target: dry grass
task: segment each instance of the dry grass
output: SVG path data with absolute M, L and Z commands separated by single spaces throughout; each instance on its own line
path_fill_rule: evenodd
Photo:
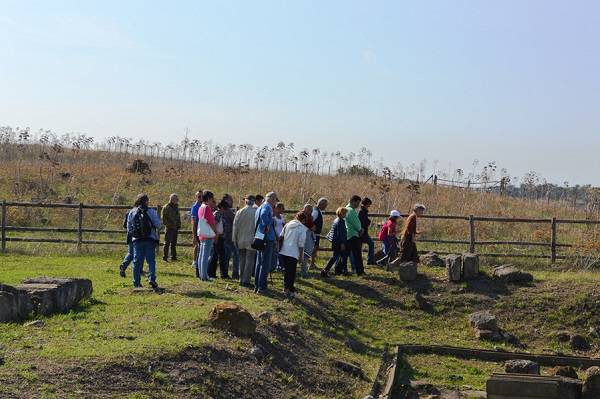
M 335 176 L 225 168 L 179 161 L 155 160 L 150 163 L 151 174 L 137 174 L 126 171 L 132 159 L 120 154 L 90 151 L 64 157 L 59 165 L 49 165 L 46 161 L 37 159 L 4 161 L 0 174 L 0 197 L 9 200 L 112 204 L 131 204 L 138 192 L 148 193 L 154 205 L 164 204 L 171 192 L 179 193 L 185 207 L 191 205 L 195 192 L 199 189 L 209 189 L 218 195 L 227 192 L 240 201 L 247 193 L 265 193 L 274 189 L 289 209 L 297 209 L 305 202 L 327 195 L 333 207 L 344 204 L 353 193 L 370 197 L 374 203 L 371 211 L 385 213 L 394 208 L 406 213 L 415 201 L 426 203 L 430 214 L 443 214 L 539 218 L 589 218 L 586 212 L 552 201 L 537 201 L 501 196 L 497 194 L 476 192 L 463 189 L 424 185 L 416 187 L 408 182 L 399 180 L 387 180 L 381 177 Z M 520 224 L 488 222 L 477 222 L 477 240 L 500 240 L 550 242 L 550 224 Z M 71 210 L 11 209 L 9 213 L 10 224 L 27 225 L 76 226 L 76 212 Z M 561 225 L 559 229 L 559 243 L 575 243 L 579 247 L 562 253 L 581 253 L 587 259 L 593 260 L 597 257 L 598 228 L 578 225 Z M 422 220 L 420 228 L 425 231 L 424 238 L 466 239 L 468 235 L 468 222 L 462 221 Z M 86 211 L 86 226 L 93 227 L 118 228 L 122 215 L 119 211 Z M 513 248 L 505 246 L 486 249 L 492 251 L 511 252 L 520 251 L 537 254 L 548 254 L 548 248 Z M 442 246 L 432 246 L 438 249 L 450 249 Z

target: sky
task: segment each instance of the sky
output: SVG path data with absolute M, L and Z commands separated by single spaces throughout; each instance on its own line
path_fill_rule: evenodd
M 464 1 L 226 1 L 0 1 L 0 125 L 50 129 L 59 133 L 76 132 L 100 138 L 118 135 L 167 143 L 181 140 L 187 127 L 192 138 L 220 143 L 252 143 L 260 146 L 292 141 L 299 148 L 352 152 L 365 146 L 389 165 L 436 161 L 442 170 L 469 169 L 476 158 L 482 164 L 493 161 L 517 177 L 533 169 L 552 183 L 600 184 L 600 1 L 562 1 L 542 0 Z

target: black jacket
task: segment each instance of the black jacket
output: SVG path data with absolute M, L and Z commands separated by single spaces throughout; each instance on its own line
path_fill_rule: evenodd
M 368 210 L 368 209 L 363 206 L 361 206 L 361 208 L 358 214 L 358 217 L 360 221 L 362 229 L 364 230 L 363 234 L 361 238 L 367 239 L 365 238 L 369 236 L 368 230 L 371 224 L 371 220 L 369 219 Z

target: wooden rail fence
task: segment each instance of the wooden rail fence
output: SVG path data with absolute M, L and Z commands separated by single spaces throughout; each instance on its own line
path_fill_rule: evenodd
M 549 259 L 553 263 L 560 259 L 569 258 L 558 254 L 558 248 L 572 248 L 573 244 L 559 243 L 557 236 L 557 225 L 564 224 L 600 225 L 600 220 L 577 220 L 552 218 L 548 219 L 493 217 L 448 215 L 425 215 L 421 218 L 443 220 L 458 220 L 468 222 L 469 240 L 429 239 L 420 239 L 419 242 L 464 246 L 466 251 L 488 257 L 516 257 Z M 126 210 L 132 207 L 125 205 L 107 205 L 44 203 L 9 202 L 3 199 L 1 210 L 0 238 L 2 252 L 6 252 L 8 242 L 53 243 L 59 243 L 76 244 L 78 251 L 85 245 L 124 245 L 124 240 L 117 241 L 105 240 L 84 240 L 84 233 L 102 233 L 125 234 L 123 229 L 84 228 L 85 209 Z M 546 224 L 550 230 L 551 242 L 505 241 L 476 241 L 476 222 L 523 223 L 531 223 Z M 9 207 L 42 208 L 64 208 L 77 210 L 77 228 L 16 226 L 8 224 L 8 211 Z M 476 252 L 477 247 L 495 246 L 498 245 L 507 245 L 529 247 L 541 247 L 549 249 L 549 253 L 545 255 L 496 253 Z M 76 233 L 76 239 L 41 237 L 22 237 L 8 236 L 8 232 Z M 386 218 L 388 214 L 369 214 L 376 218 Z M 324 212 L 324 215 L 335 216 L 334 212 Z M 187 212 L 191 208 L 179 208 Z M 293 211 L 285 211 L 289 214 L 296 213 Z M 191 231 L 183 231 L 191 235 Z M 159 205 L 156 210 L 161 210 Z

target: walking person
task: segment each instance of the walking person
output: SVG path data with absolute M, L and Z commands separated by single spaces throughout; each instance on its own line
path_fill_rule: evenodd
M 163 260 L 168 263 L 169 253 L 169 248 L 171 253 L 171 261 L 177 261 L 177 254 L 176 250 L 178 235 L 178 233 L 181 227 L 181 219 L 178 204 L 178 195 L 174 193 L 169 196 L 169 203 L 163 206 L 161 214 L 162 223 L 166 229 L 164 237 Z
M 141 282 L 141 274 L 144 262 L 148 262 L 148 278 L 149 284 L 155 291 L 159 289 L 156 279 L 156 263 L 155 258 L 156 248 L 159 242 L 160 218 L 157 211 L 149 206 L 149 197 L 145 194 L 139 194 L 135 202 L 134 207 L 128 214 L 127 223 L 127 232 L 131 235 L 133 244 L 133 287 L 142 287 Z
M 331 269 L 335 264 L 335 274 L 338 275 L 343 274 L 346 269 L 347 271 L 347 260 L 348 256 L 347 249 L 347 232 L 345 222 L 344 220 L 347 214 L 347 208 L 341 207 L 336 210 L 336 217 L 326 238 L 331 242 L 333 254 L 327 263 L 325 267 L 321 272 L 321 277 L 328 277 Z
M 359 277 L 364 274 L 364 269 L 361 248 L 362 244 L 361 241 L 361 237 L 364 231 L 363 230 L 356 210 L 360 205 L 361 201 L 361 197 L 357 195 L 353 195 L 346 207 L 347 213 L 345 220 L 345 223 L 347 231 L 347 242 L 349 254 L 354 258 L 354 265 L 356 273 Z
M 388 219 L 381 228 L 377 238 L 383 243 L 383 251 L 384 257 L 376 263 L 380 266 L 389 265 L 396 258 L 398 250 L 397 227 L 398 222 L 401 217 L 400 211 L 392 210 Z
M 236 212 L 233 223 L 232 240 L 239 252 L 240 263 L 239 264 L 239 271 L 240 285 L 247 288 L 251 286 L 251 277 L 255 266 L 256 252 L 251 246 L 255 235 L 255 218 L 256 208 L 254 208 L 254 199 L 253 194 L 245 197 L 245 206 Z
M 421 233 L 417 229 L 417 219 L 424 214 L 426 209 L 424 205 L 420 204 L 415 204 L 411 213 L 405 221 L 401 236 L 401 251 L 400 262 L 408 262 L 410 261 L 418 263 L 419 261 L 419 257 L 416 242 L 416 236 Z
M 284 227 L 282 233 L 283 238 L 280 253 L 281 260 L 284 271 L 284 294 L 289 298 L 295 297 L 295 282 L 297 265 L 298 261 L 302 261 L 304 257 L 304 244 L 306 240 L 306 234 L 308 230 L 303 223 L 306 216 L 303 212 L 299 212 L 292 221 L 288 222 Z
M 202 197 L 202 204 L 198 211 L 198 228 L 197 232 L 199 241 L 198 270 L 198 278 L 202 281 L 212 281 L 208 274 L 209 258 L 211 254 L 215 240 L 217 240 L 217 233 L 216 222 L 213 213 L 213 209 L 215 205 L 214 194 L 209 191 L 204 191 Z
M 313 251 L 311 255 L 311 266 L 313 269 L 317 267 L 315 263 L 318 255 L 321 235 L 323 231 L 323 212 L 327 209 L 328 203 L 328 198 L 323 197 L 318 200 L 317 205 L 313 210 L 311 215 L 315 226 L 315 243 Z
M 361 242 L 367 244 L 368 248 L 367 265 L 375 265 L 374 259 L 375 247 L 373 239 L 369 236 L 369 230 L 371 223 L 369 216 L 369 209 L 372 204 L 371 198 L 365 197 L 361 202 L 361 208 L 358 215 L 363 231 L 361 238 Z
M 273 216 L 273 208 L 277 202 L 277 196 L 275 192 L 269 192 L 266 196 L 266 200 L 257 210 L 255 217 L 255 223 L 256 227 L 255 240 L 263 243 L 258 251 L 256 268 L 255 273 L 255 293 L 260 294 L 265 293 L 267 289 L 267 280 L 272 264 L 272 258 L 274 250 L 276 237 L 275 232 Z
M 198 225 L 198 211 L 202 203 L 202 190 L 199 190 L 196 194 L 196 201 L 192 206 L 190 210 L 190 214 L 192 225 L 192 231 L 193 259 L 192 266 L 196 272 L 196 277 L 199 277 L 197 273 L 198 269 L 197 264 L 199 249 L 199 243 L 197 231 Z
M 133 260 L 134 256 L 134 249 L 133 242 L 131 234 L 127 230 L 127 226 L 129 211 L 125 215 L 123 223 L 123 228 L 126 232 L 126 242 L 128 247 L 128 251 L 119 267 L 119 273 L 120 277 L 125 278 L 126 276 L 126 270 Z

